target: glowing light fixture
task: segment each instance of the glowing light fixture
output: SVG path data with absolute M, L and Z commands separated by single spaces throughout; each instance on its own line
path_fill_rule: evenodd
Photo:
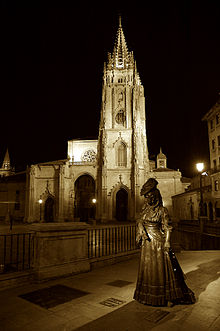
M 94 203 L 95 204 L 97 200 L 94 198 L 92 199 L 92 203 Z
M 202 172 L 204 168 L 204 163 L 198 163 L 197 162 L 196 167 L 199 172 Z
M 199 184 L 200 196 L 199 211 L 199 215 L 200 217 L 204 215 L 204 209 L 203 198 L 202 181 L 202 176 L 204 175 L 202 175 L 204 168 L 204 163 L 197 163 L 196 166 L 197 169 L 200 174 L 200 180 Z
M 43 200 L 40 198 L 38 201 L 40 209 L 40 222 L 41 220 L 41 216 L 42 212 L 41 207 Z

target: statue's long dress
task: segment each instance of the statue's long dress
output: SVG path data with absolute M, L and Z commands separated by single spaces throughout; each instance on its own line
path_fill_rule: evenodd
M 137 223 L 137 241 L 142 240 L 137 283 L 134 298 L 142 304 L 157 306 L 162 306 L 167 305 L 168 300 L 174 303 L 182 303 L 189 304 L 195 302 L 194 294 L 187 286 L 184 280 L 184 275 L 180 266 L 173 252 L 168 253 L 164 251 L 164 246 L 166 229 L 169 229 L 168 220 L 169 220 L 168 216 L 167 209 L 162 206 L 159 206 L 154 209 L 145 205 L 140 218 Z

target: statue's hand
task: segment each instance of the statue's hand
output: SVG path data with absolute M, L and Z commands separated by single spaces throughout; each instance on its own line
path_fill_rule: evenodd
M 164 247 L 164 252 L 168 253 L 170 249 L 170 243 L 169 242 L 165 242 Z
M 136 242 L 138 246 L 141 246 L 142 244 L 142 237 L 139 233 L 136 238 Z
M 165 253 L 169 253 L 169 249 L 171 248 L 165 247 L 164 246 L 164 251 Z

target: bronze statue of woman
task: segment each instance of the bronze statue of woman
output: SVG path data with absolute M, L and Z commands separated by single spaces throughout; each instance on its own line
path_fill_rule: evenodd
M 137 235 L 136 239 L 141 248 L 137 283 L 134 295 L 134 299 L 143 304 L 155 306 L 172 306 L 175 304 L 190 304 L 195 302 L 194 294 L 186 285 L 183 272 L 175 256 L 170 247 L 170 236 L 172 228 L 169 224 L 169 217 L 167 209 L 163 205 L 161 194 L 157 187 L 158 182 L 153 178 L 149 178 L 142 188 L 140 193 L 146 198 L 139 218 L 137 221 Z

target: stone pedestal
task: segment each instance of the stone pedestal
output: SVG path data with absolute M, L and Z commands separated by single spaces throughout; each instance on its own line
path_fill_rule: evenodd
M 35 279 L 40 280 L 48 279 L 78 273 L 90 271 L 90 265 L 88 261 L 88 247 L 87 249 L 88 237 L 87 230 L 88 224 L 77 222 L 72 223 L 68 222 L 69 223 L 54 223 L 50 224 L 46 223 L 40 224 L 33 224 L 29 226 L 30 230 L 34 231 L 36 235 L 35 237 L 34 262 L 33 266 Z

